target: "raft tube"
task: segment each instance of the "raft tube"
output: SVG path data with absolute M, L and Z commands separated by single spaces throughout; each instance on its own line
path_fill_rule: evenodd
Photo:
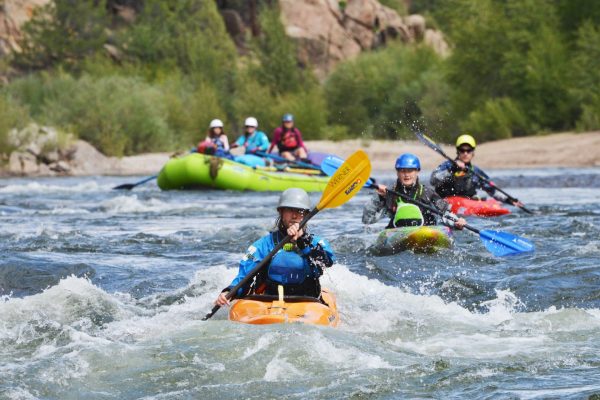
M 433 253 L 443 248 L 450 248 L 453 243 L 453 239 L 451 231 L 447 226 L 436 226 L 404 227 L 388 229 L 381 232 L 373 246 L 370 249 L 371 254 L 378 255 L 392 255 L 403 251 L 410 250 L 416 253 Z
M 443 199 L 450 204 L 452 212 L 458 215 L 469 216 L 475 216 L 488 217 L 505 215 L 510 213 L 511 211 L 501 206 L 501 203 L 494 199 L 480 200 L 476 200 L 458 196 L 451 196 Z
M 164 165 L 157 178 L 157 184 L 163 190 L 194 189 L 210 189 L 262 191 L 282 191 L 292 187 L 302 188 L 308 192 L 314 192 L 323 191 L 327 184 L 329 177 L 316 170 L 305 170 L 288 168 L 283 171 L 275 171 L 271 168 L 252 167 L 223 158 L 196 153 L 180 157 L 172 158 Z
M 284 296 L 281 302 L 278 296 L 252 295 L 235 301 L 232 305 L 229 312 L 229 320 L 250 324 L 302 323 L 335 327 L 339 324 L 340 319 L 336 304 L 335 296 L 327 290 L 323 288 L 322 293 L 322 302 L 315 298 L 299 296 Z

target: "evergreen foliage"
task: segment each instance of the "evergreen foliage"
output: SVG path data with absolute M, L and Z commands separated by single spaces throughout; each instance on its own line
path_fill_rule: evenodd
M 21 127 L 31 120 L 75 133 L 109 154 L 119 155 L 192 146 L 204 137 L 208 122 L 215 117 L 224 120 L 231 140 L 239 135 L 246 116 L 256 116 L 263 131 L 270 135 L 285 113 L 292 113 L 307 139 L 360 137 L 369 138 L 408 138 L 412 129 L 423 129 L 442 140 L 451 141 L 459 132 L 468 131 L 481 141 L 569 129 L 600 130 L 600 2 L 581 0 L 412 0 L 408 12 L 421 12 L 442 29 L 451 47 L 451 55 L 444 60 L 423 45 L 395 43 L 340 64 L 322 84 L 316 81 L 310 66 L 298 62 L 296 44 L 286 35 L 276 2 L 262 2 L 258 20 L 241 56 L 227 33 L 215 1 L 193 0 L 131 0 L 137 14 L 134 21 L 124 22 L 114 12 L 114 0 L 56 0 L 35 12 L 33 19 L 24 27 L 23 51 L 10 58 L 10 67 L 29 74 L 0 87 L 0 154 L 10 151 L 6 136 L 12 127 Z M 382 4 L 404 12 L 404 1 L 382 0 Z M 236 1 L 239 7 L 248 7 L 243 1 Z M 1 70 L 9 70 L 5 60 Z

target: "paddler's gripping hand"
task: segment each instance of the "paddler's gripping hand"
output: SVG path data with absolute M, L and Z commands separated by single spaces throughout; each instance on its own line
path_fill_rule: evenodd
M 448 211 L 445 211 L 442 217 L 442 222 L 443 224 L 455 229 L 462 230 L 467 223 L 467 222 L 464 218 L 460 218 L 455 215 L 455 214 Z
M 516 200 L 512 202 L 512 205 L 516 207 L 520 207 L 520 208 L 524 207 L 524 205 L 521 201 L 514 199 Z
M 387 188 L 386 186 L 381 184 L 377 184 L 376 191 L 380 196 L 385 197 L 387 192 Z
M 227 295 L 229 291 L 223 291 L 225 292 L 221 292 L 220 294 L 214 303 L 215 303 L 215 305 L 223 306 L 227 305 L 228 306 L 230 305 L 230 301 L 227 299 L 226 295 Z
M 295 243 L 298 239 L 304 235 L 304 231 L 299 227 L 299 223 L 294 223 L 289 226 L 287 230 L 287 234 L 291 237 L 291 241 Z

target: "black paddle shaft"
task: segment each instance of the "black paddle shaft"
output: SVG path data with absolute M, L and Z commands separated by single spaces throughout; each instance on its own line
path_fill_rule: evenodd
M 414 199 L 407 195 L 403 194 L 399 192 L 388 189 L 385 189 L 389 192 L 400 197 L 404 200 L 429 210 L 430 211 L 441 216 L 444 216 L 444 213 L 435 207 L 432 206 L 415 199 Z M 480 230 L 471 226 L 466 225 L 463 227 L 476 233 L 479 234 Z M 452 216 L 447 216 L 445 217 L 454 221 L 458 221 L 456 220 L 459 219 Z M 374 187 L 376 186 L 371 186 Z
M 238 290 L 250 282 L 261 270 L 267 266 L 272 258 L 283 246 L 291 241 L 291 235 L 286 235 L 262 261 L 258 264 L 234 287 L 226 294 L 226 299 L 231 300 L 235 298 Z M 302 229 L 310 219 L 319 212 L 319 209 L 315 207 L 311 212 L 307 214 L 299 224 L 299 228 Z M 201 320 L 205 321 L 212 317 L 220 308 L 220 305 L 215 305 L 213 309 Z
M 428 140 L 424 137 L 420 133 L 416 132 L 416 135 L 419 140 L 451 162 L 457 167 L 463 171 L 469 172 L 468 168 L 460 168 L 454 159 L 450 158 L 438 145 Z M 494 184 L 489 179 L 473 170 L 472 172 L 479 178 L 492 186 L 497 190 L 507 196 L 507 199 L 511 204 L 518 201 L 518 199 L 512 196 Z M 533 215 L 533 212 L 524 206 L 518 206 L 522 209 L 528 213 Z

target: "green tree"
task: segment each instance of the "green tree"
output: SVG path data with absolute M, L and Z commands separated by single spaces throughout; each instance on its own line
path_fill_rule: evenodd
M 292 41 L 286 34 L 280 18 L 280 13 L 278 7 L 262 7 L 259 18 L 262 33 L 255 41 L 254 50 L 259 63 L 251 70 L 261 84 L 268 86 L 274 94 L 299 91 L 311 78 L 305 75 L 310 73 L 301 69 L 296 58 L 296 49 Z
M 571 90 L 573 96 L 576 104 L 580 107 L 577 123 L 578 130 L 596 130 L 600 128 L 600 27 L 594 25 L 591 21 L 586 21 L 578 30 L 577 40 L 572 62 L 572 80 L 573 84 Z
M 31 70 L 47 68 L 62 64 L 68 68 L 76 68 L 79 62 L 86 57 L 100 50 L 107 39 L 106 29 L 109 24 L 109 19 L 105 8 L 95 0 L 54 0 L 46 6 L 36 9 L 33 17 L 24 27 L 24 38 L 21 44 L 22 52 L 14 54 L 13 65 L 19 68 Z
M 394 45 L 380 51 L 363 55 L 352 61 L 341 64 L 328 78 L 325 85 L 325 92 L 329 109 L 329 124 L 346 126 L 353 136 L 364 135 L 385 138 L 397 138 L 399 133 L 406 135 L 412 128 L 427 126 L 431 123 L 437 127 L 444 126 L 443 106 L 446 101 L 447 87 L 442 83 L 443 76 L 440 72 L 442 60 L 430 49 L 424 46 L 408 47 L 401 45 Z M 433 90 L 428 97 L 428 89 Z
M 163 74 L 168 77 L 168 71 L 176 68 L 200 82 L 212 82 L 221 90 L 228 90 L 232 72 L 235 68 L 237 56 L 235 48 L 225 29 L 223 21 L 213 1 L 193 0 L 181 0 L 169 2 L 161 0 L 147 0 L 135 24 L 123 33 L 123 46 L 132 62 L 147 65 L 153 75 L 149 77 L 155 79 Z
M 526 134 L 542 129 L 561 129 L 569 127 L 573 112 L 568 93 L 569 83 L 567 79 L 569 64 L 564 38 L 559 32 L 559 24 L 554 3 L 549 0 L 508 0 L 504 1 L 490 0 L 450 0 L 446 5 L 450 31 L 450 38 L 455 48 L 448 62 L 448 81 L 452 89 L 451 103 L 455 118 L 465 121 L 463 128 L 470 126 L 469 115 L 473 112 L 479 113 L 491 107 L 496 115 L 503 110 L 510 114 L 500 120 L 510 121 L 519 120 L 511 125 L 520 127 L 511 134 Z

